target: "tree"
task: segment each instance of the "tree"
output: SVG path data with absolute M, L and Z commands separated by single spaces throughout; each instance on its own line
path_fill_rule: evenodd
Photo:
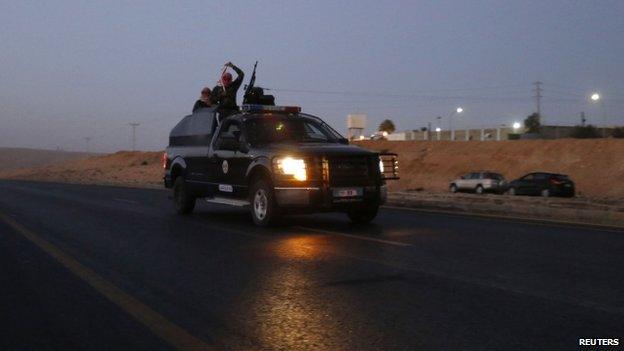
M 530 115 L 524 120 L 525 130 L 526 128 L 526 133 L 539 133 L 541 125 L 540 120 L 540 116 L 538 113 L 534 113 Z
M 394 124 L 390 119 L 386 119 L 380 123 L 378 130 L 380 130 L 378 131 L 384 132 L 384 131 L 390 134 L 394 132 L 396 129 Z
M 587 139 L 592 138 L 600 138 L 600 134 L 597 128 L 592 125 L 588 125 L 584 126 L 576 125 L 572 130 L 570 136 L 573 138 Z

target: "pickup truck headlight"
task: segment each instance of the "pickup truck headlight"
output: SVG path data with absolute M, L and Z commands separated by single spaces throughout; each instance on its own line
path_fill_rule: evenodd
M 305 161 L 302 159 L 297 159 L 290 157 L 286 157 L 282 158 L 276 158 L 274 161 L 275 171 L 284 175 L 292 176 L 295 180 L 304 181 L 307 179 L 307 173 Z

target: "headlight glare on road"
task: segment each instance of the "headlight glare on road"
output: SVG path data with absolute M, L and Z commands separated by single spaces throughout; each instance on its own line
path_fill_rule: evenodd
M 307 174 L 305 161 L 302 159 L 297 159 L 290 157 L 285 157 L 276 159 L 275 164 L 277 171 L 283 174 L 293 176 L 294 180 L 305 181 L 307 178 Z

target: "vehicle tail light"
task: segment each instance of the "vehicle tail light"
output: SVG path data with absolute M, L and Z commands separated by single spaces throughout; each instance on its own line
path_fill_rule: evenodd
M 165 170 L 167 168 L 167 164 L 168 160 L 167 154 L 168 153 L 164 152 L 162 158 L 162 165 Z

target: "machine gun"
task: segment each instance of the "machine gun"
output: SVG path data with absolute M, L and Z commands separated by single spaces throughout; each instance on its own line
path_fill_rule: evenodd
M 256 61 L 253 69 L 249 84 L 245 85 L 245 91 L 243 99 L 243 104 L 271 105 L 271 106 L 275 105 L 275 99 L 273 95 L 264 95 L 264 89 L 260 87 L 255 87 L 256 74 L 256 70 L 258 61 Z

